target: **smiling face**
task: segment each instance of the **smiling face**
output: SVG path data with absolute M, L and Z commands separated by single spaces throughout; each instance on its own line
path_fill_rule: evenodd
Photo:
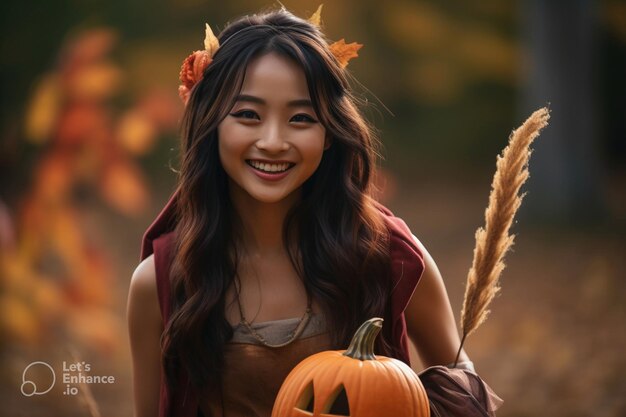
M 219 155 L 223 167 L 229 177 L 231 197 L 250 203 L 256 202 L 269 203 L 287 202 L 291 204 L 299 197 L 300 186 L 316 171 L 326 147 L 325 131 L 312 106 L 304 72 L 296 63 L 275 53 L 268 53 L 250 62 L 246 70 L 243 86 L 234 106 L 224 120 L 218 125 Z

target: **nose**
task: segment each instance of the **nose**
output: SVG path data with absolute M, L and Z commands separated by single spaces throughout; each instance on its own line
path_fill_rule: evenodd
M 286 139 L 279 123 L 277 122 L 267 122 L 261 132 L 261 137 L 256 142 L 256 147 L 268 153 L 278 153 L 283 152 L 289 149 L 289 143 Z

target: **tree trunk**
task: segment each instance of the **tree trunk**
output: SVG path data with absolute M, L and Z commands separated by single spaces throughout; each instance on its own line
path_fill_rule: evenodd
M 549 222 L 564 225 L 575 223 L 595 223 L 605 217 L 604 194 L 602 188 L 604 176 L 603 165 L 600 159 L 601 141 L 597 120 L 598 98 L 597 65 L 598 61 L 597 34 L 598 9 L 593 0 L 559 1 L 529 0 L 520 2 L 522 9 L 522 35 L 526 49 L 521 110 L 524 116 L 540 106 L 548 105 L 551 110 L 550 124 L 535 143 L 530 165 L 530 178 L 526 189 L 528 193 L 523 204 L 521 215 L 539 223 Z

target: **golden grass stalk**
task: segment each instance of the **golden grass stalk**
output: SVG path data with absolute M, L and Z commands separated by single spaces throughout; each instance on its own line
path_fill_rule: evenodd
M 489 313 L 488 306 L 499 291 L 499 277 L 505 266 L 503 260 L 506 253 L 514 243 L 514 235 L 509 235 L 509 231 L 516 213 L 525 194 L 519 195 L 520 189 L 529 176 L 528 163 L 531 153 L 530 145 L 548 123 L 549 110 L 545 107 L 535 111 L 518 129 L 511 133 L 508 145 L 497 158 L 497 168 L 493 179 L 488 206 L 485 213 L 485 227 L 477 230 L 475 235 L 476 241 L 472 266 L 469 270 L 461 317 L 462 339 L 455 361 L 456 365 L 466 337 L 476 330 L 486 319 Z
M 91 417 L 101 417 L 101 414 L 98 405 L 88 384 L 81 382 L 79 384 L 80 388 L 79 392 L 83 395 L 81 395 L 83 401 L 87 407 L 89 411 Z M 75 363 L 80 363 L 76 348 L 70 345 L 68 348 L 70 352 Z

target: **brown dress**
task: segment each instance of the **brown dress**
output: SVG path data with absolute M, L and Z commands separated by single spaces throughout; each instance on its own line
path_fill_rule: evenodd
M 301 361 L 312 354 L 331 349 L 331 345 L 325 322 L 321 314 L 313 314 L 300 337 L 283 347 L 269 347 L 262 344 L 242 325 L 235 325 L 233 338 L 225 346 L 224 358 L 225 364 L 221 389 L 199 394 L 199 417 L 270 417 L 274 401 L 283 382 L 291 370 Z M 431 417 L 493 417 L 502 400 L 472 371 L 461 369 L 452 369 L 442 366 L 432 366 L 420 372 L 419 376 L 427 392 L 430 404 Z M 288 341 L 297 327 L 299 318 L 252 324 L 253 329 L 270 344 L 275 345 Z M 347 410 L 348 405 L 339 405 Z
M 225 345 L 224 356 L 224 368 L 221 389 L 199 394 L 199 406 L 203 417 L 269 417 L 276 397 L 284 379 L 297 364 L 312 354 L 331 349 L 331 343 L 322 314 L 313 314 L 300 337 L 283 347 L 269 347 L 262 344 L 242 325 L 235 325 L 233 338 Z M 255 331 L 262 336 L 269 344 L 276 345 L 283 343 L 290 339 L 300 319 L 296 318 L 251 324 Z
M 230 417 L 230 409 L 236 415 L 269 417 L 274 399 L 281 381 L 289 373 L 285 370 L 305 357 L 311 352 L 326 350 L 320 336 L 307 341 L 305 337 L 275 352 L 262 347 L 234 345 L 228 347 L 226 359 L 231 366 L 223 388 L 224 398 L 212 392 L 203 394 L 196 391 L 190 382 L 187 372 L 182 369 L 175 384 L 168 385 L 163 378 L 160 386 L 159 417 L 197 417 L 202 410 L 204 417 L 221 417 L 222 413 Z M 392 356 L 410 366 L 409 347 L 404 311 L 419 281 L 424 269 L 423 257 L 409 229 L 402 219 L 394 216 L 386 207 L 378 205 L 389 231 L 390 276 L 392 291 L 388 300 L 389 310 L 385 317 L 386 326 L 381 330 L 391 342 Z M 421 372 L 419 376 L 427 392 L 433 417 L 447 416 L 454 417 L 493 417 L 502 401 L 475 372 L 466 370 L 452 369 L 442 366 L 434 366 Z M 176 199 L 176 193 L 143 236 L 141 260 L 154 253 L 159 302 L 164 324 L 168 323 L 171 315 L 172 300 L 169 278 L 169 273 L 175 239 L 172 229 L 175 222 L 174 210 Z M 276 359 L 278 351 L 282 360 L 289 358 L 290 364 L 282 368 L 284 375 L 278 376 L 276 368 L 264 367 L 263 363 Z M 261 403 L 255 404 L 254 396 L 246 398 L 238 393 L 267 389 L 272 386 L 272 395 L 267 395 Z M 255 381 L 256 385 L 252 391 L 249 383 L 245 389 L 246 380 Z M 262 368 L 252 372 L 252 361 Z M 241 364 L 238 372 L 233 364 Z M 240 409 L 240 404 L 249 404 Z M 305 353 L 299 349 L 309 349 Z

